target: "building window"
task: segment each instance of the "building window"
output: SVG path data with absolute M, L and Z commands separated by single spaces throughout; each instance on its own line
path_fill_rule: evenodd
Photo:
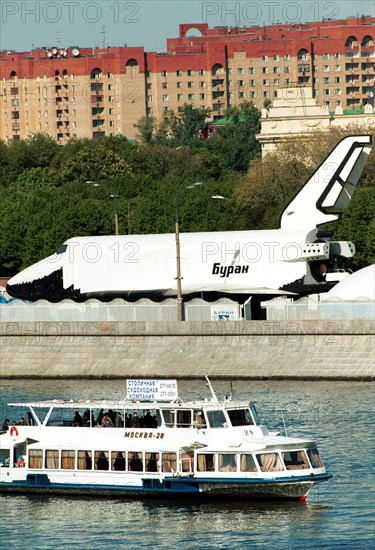
M 177 97 L 178 102 L 179 101 L 183 101 L 183 94 L 178 94 Z
M 340 53 L 335 53 L 334 56 L 335 59 L 340 59 Z
M 249 67 L 249 74 L 254 74 L 254 68 L 253 67 Z
M 112 72 L 108 72 L 107 75 L 108 78 L 112 78 L 113 76 Z
M 204 76 L 205 72 L 204 69 L 200 69 L 199 72 L 199 76 Z
M 275 74 L 279 74 L 280 72 L 280 67 L 274 67 L 273 69 L 273 73 Z
M 279 61 L 279 55 L 275 54 L 273 57 L 274 62 L 275 61 Z
M 323 68 L 323 72 L 329 72 L 329 66 L 328 65 L 324 65 Z
M 238 86 L 241 87 L 243 87 L 244 83 L 244 81 L 243 80 L 239 80 L 238 82 Z
M 254 86 L 255 84 L 254 85 L 255 81 L 253 80 L 249 80 L 249 84 L 250 86 Z
M 162 84 L 162 88 L 165 89 L 169 88 L 168 87 L 168 86 L 167 82 L 163 82 Z
M 283 57 L 284 61 L 288 61 L 290 60 L 290 56 L 289 54 L 285 54 Z
M 238 93 L 238 97 L 239 99 L 243 99 L 244 97 L 244 91 L 243 93 L 242 91 Z
M 204 81 L 200 81 L 199 83 L 199 87 L 201 88 L 205 88 L 205 82 Z
M 329 54 L 327 53 L 323 53 L 322 58 L 324 60 L 328 60 L 329 58 Z
M 115 125 L 115 123 L 112 119 L 109 123 L 110 128 L 111 127 L 114 127 Z
M 194 88 L 194 82 L 192 81 L 188 81 L 188 88 Z
M 280 84 L 280 80 L 277 78 L 278 79 L 274 79 L 274 85 L 279 85 Z
M 169 101 L 169 97 L 168 94 L 163 94 L 162 98 L 163 102 L 165 102 Z
M 291 79 L 287 78 L 285 79 L 284 80 L 284 84 L 286 85 L 290 85 L 290 80 Z
M 237 74 L 239 75 L 243 75 L 244 73 L 244 69 L 242 68 L 237 68 Z
M 109 108 L 109 114 L 112 115 L 114 114 L 114 109 L 113 108 Z
M 194 75 L 194 71 L 192 70 L 187 70 L 187 76 L 193 76 Z
M 335 64 L 334 69 L 336 72 L 340 71 L 340 65 L 336 65 Z
M 269 92 L 268 91 L 264 91 L 263 93 L 263 97 L 266 98 L 270 97 L 269 96 Z
M 269 84 L 269 80 L 267 79 L 263 79 L 263 85 L 268 86 Z
M 181 77 L 182 75 L 182 71 L 180 70 L 176 70 L 176 76 Z
M 150 102 L 152 102 L 153 98 L 153 96 L 152 95 L 148 95 L 147 97 L 147 101 Z
M 290 73 L 290 67 L 289 66 L 285 66 L 284 69 L 284 73 Z
M 182 82 L 177 82 L 177 88 L 182 88 Z
M 324 84 L 328 84 L 330 82 L 330 78 L 328 77 L 324 77 L 323 80 Z
M 201 100 L 205 100 L 205 95 L 206 94 L 202 93 L 200 94 L 199 95 L 199 99 Z
M 268 56 L 267 55 L 263 55 L 262 57 L 262 61 L 265 62 L 269 61 L 268 60 Z
M 269 71 L 268 72 L 268 67 L 264 67 L 263 66 L 262 71 L 263 74 L 267 74 Z
M 324 91 L 324 95 L 330 95 L 330 89 L 325 88 Z
M 163 108 L 163 114 L 167 114 L 169 112 L 169 108 L 166 106 L 164 107 Z
M 161 70 L 161 74 L 163 77 L 167 77 L 167 73 L 168 75 L 167 71 L 163 70 L 162 72 Z
M 194 100 L 194 94 L 188 94 L 188 100 L 190 101 Z

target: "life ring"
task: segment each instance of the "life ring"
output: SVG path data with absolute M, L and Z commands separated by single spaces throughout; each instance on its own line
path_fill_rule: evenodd
M 14 436 L 12 435 L 18 436 L 19 434 L 18 435 L 18 430 L 16 426 L 11 426 L 10 431 L 10 436 Z

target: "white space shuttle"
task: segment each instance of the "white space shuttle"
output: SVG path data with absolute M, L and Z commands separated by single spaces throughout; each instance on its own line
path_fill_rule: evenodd
M 187 297 L 198 296 L 206 298 L 228 295 L 248 297 L 252 295 L 308 294 L 330 289 L 325 280 L 325 273 L 333 267 L 338 268 L 345 259 L 355 255 L 355 248 L 352 242 L 331 242 L 320 229 L 320 226 L 338 219 L 338 212 L 348 206 L 371 149 L 371 135 L 345 137 L 332 151 L 282 213 L 279 230 L 185 233 L 180 234 L 180 259 L 182 283 L 182 296 Z M 45 299 L 56 302 L 66 298 L 81 301 L 91 298 L 106 300 L 121 297 L 128 300 L 146 297 L 160 299 L 177 295 L 176 251 L 175 234 L 171 234 L 75 237 L 65 242 L 55 254 L 27 268 L 9 280 L 7 290 L 10 295 L 29 300 Z

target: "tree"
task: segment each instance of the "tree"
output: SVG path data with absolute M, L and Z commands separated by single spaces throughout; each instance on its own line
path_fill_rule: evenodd
M 260 111 L 250 102 L 244 102 L 238 107 L 233 107 L 227 110 L 225 118 L 228 122 L 227 125 L 215 131 L 215 134 L 205 142 L 206 147 L 221 160 L 222 165 L 225 169 L 243 173 L 248 170 L 250 161 L 260 156 L 261 148 L 259 143 L 256 139 L 256 135 L 260 132 Z

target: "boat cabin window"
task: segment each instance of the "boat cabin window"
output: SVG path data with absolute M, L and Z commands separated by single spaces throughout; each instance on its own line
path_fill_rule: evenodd
M 79 450 L 78 452 L 77 461 L 77 465 L 78 469 L 83 470 L 91 470 L 92 468 L 92 451 Z
M 207 410 L 207 417 L 209 424 L 211 428 L 220 428 L 227 427 L 227 422 L 224 414 L 222 410 Z
M 111 452 L 111 470 L 118 471 L 125 471 L 126 469 L 126 461 L 125 452 L 119 452 L 121 451 L 117 452 Z
M 146 452 L 145 454 L 145 458 L 146 472 L 160 472 L 159 455 L 158 453 L 154 453 Z
M 215 471 L 215 454 L 211 453 L 201 453 L 203 454 L 198 453 L 197 456 L 197 471 Z
M 142 471 L 144 470 L 143 459 L 143 453 L 135 452 L 128 452 L 128 471 Z
M 66 244 L 64 244 L 60 246 L 56 252 L 56 254 L 60 255 L 61 254 L 65 253 L 68 247 L 68 245 Z
M 43 451 L 40 449 L 29 449 L 29 458 L 28 462 L 30 470 L 31 469 L 41 469 L 43 466 Z
M 48 469 L 58 469 L 59 467 L 59 451 L 57 450 L 51 450 L 47 449 L 45 452 L 45 468 Z
M 185 410 L 181 409 L 175 410 L 173 409 L 169 410 L 162 410 L 164 421 L 166 426 L 171 427 L 175 427 L 190 428 L 192 424 L 192 410 Z
M 184 472 L 193 472 L 194 470 L 194 454 L 192 451 L 188 451 L 190 452 L 182 453 L 181 458 L 181 470 Z
M 290 451 L 282 453 L 282 457 L 287 470 L 306 469 L 310 468 L 306 455 L 304 451 Z
M 277 453 L 265 453 L 261 454 L 257 454 L 256 457 L 262 472 L 281 471 L 284 469 L 280 458 Z
M 206 427 L 206 423 L 204 417 L 203 411 L 194 411 L 194 424 L 193 422 L 194 427 L 198 429 L 202 429 Z
M 255 462 L 253 457 L 251 454 L 247 454 L 243 453 L 240 458 L 240 471 L 243 472 L 256 472 L 257 470 Z
M 320 457 L 317 449 L 309 449 L 307 452 L 311 464 L 313 468 L 321 468 L 324 466 Z
M 109 452 L 107 451 L 95 451 L 94 456 L 94 469 L 97 470 L 109 470 Z
M 177 470 L 177 457 L 176 453 L 162 453 L 162 471 L 165 472 L 176 472 Z
M 0 449 L 0 466 L 5 467 L 9 467 L 10 465 L 10 449 L 7 449 L 3 448 L 5 449 Z
M 61 453 L 61 468 L 64 469 L 75 469 L 75 451 L 73 450 L 62 450 Z
M 236 426 L 251 425 L 253 424 L 253 422 L 250 411 L 249 409 L 235 409 L 233 410 L 227 410 L 232 426 Z
M 236 454 L 228 453 L 220 453 L 218 456 L 218 468 L 220 472 L 230 472 L 237 471 L 237 458 Z

